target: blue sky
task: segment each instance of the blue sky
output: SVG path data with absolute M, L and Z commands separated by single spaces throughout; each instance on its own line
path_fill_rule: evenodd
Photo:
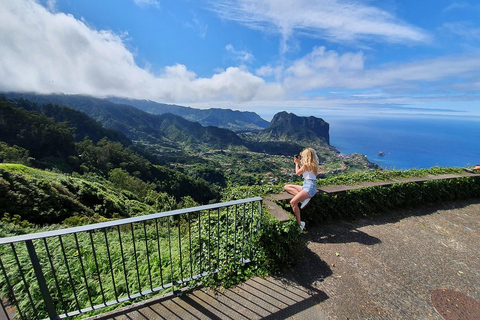
M 268 120 L 276 113 L 283 110 L 306 116 L 344 115 L 357 116 L 383 115 L 480 117 L 480 2 L 475 0 L 222 0 L 0 0 L 0 91 L 31 91 L 46 93 L 86 94 L 100 97 L 119 96 L 203 108 L 217 107 L 253 111 Z

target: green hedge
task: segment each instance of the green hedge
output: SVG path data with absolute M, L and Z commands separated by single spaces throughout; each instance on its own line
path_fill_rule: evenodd
M 422 205 L 480 197 L 480 178 L 468 177 L 455 179 L 433 180 L 422 182 L 413 182 L 395 183 L 389 186 L 378 186 L 361 188 L 347 191 L 343 193 L 331 194 L 319 194 L 312 198 L 310 205 L 302 211 L 302 219 L 313 225 L 340 220 L 353 220 L 373 216 L 396 209 L 418 207 Z M 288 203 L 283 203 L 286 210 L 290 209 Z

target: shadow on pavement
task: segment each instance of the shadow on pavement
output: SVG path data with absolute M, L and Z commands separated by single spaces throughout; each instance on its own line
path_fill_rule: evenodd
M 444 203 L 413 209 L 405 209 L 368 219 L 319 226 L 307 225 L 308 233 L 303 235 L 306 244 L 304 255 L 293 269 L 283 273 L 281 277 L 253 278 L 238 286 L 220 291 L 214 291 L 203 288 L 184 293 L 181 297 L 168 296 L 164 298 L 155 298 L 135 306 L 100 316 L 94 319 L 236 319 L 321 319 L 344 318 L 361 319 L 427 319 L 436 312 L 430 300 L 430 293 L 435 289 L 448 287 L 470 296 L 478 301 L 478 291 L 475 286 L 478 281 L 478 230 L 479 198 L 451 203 Z
M 427 204 L 423 207 L 419 207 L 408 209 L 401 209 L 387 213 L 383 213 L 369 218 L 365 218 L 350 222 L 343 222 L 335 221 L 330 224 L 313 226 L 305 236 L 305 240 L 323 244 L 332 243 L 357 243 L 365 245 L 373 245 L 380 244 L 381 240 L 357 229 L 370 225 L 381 225 L 395 223 L 403 219 L 411 217 L 429 215 L 437 212 L 440 210 L 449 210 L 462 209 L 472 204 L 478 203 L 478 199 L 470 199 L 461 201 L 432 204 Z
M 168 296 L 161 298 L 155 298 L 128 308 L 93 317 L 92 319 L 110 320 L 139 319 L 250 319 L 285 319 L 299 314 L 311 312 L 319 303 L 329 298 L 324 292 L 312 287 L 308 288 L 284 278 L 270 278 L 254 278 L 234 288 L 221 291 L 214 291 L 206 289 L 199 289 L 188 292 L 179 297 Z
M 352 243 L 354 242 L 365 245 L 373 245 L 381 243 L 381 240 L 357 229 L 351 224 L 341 223 L 343 224 L 327 225 L 313 228 L 311 233 L 310 231 L 306 237 L 306 241 L 310 241 L 318 243 Z
M 296 283 L 300 285 L 309 290 L 311 294 L 317 294 L 319 290 L 315 288 L 315 283 L 324 281 L 328 277 L 332 275 L 333 273 L 331 269 L 327 263 L 321 259 L 317 253 L 313 252 L 309 249 L 306 249 L 303 257 L 297 264 L 293 270 L 286 271 L 281 279 L 287 283 L 291 285 L 291 282 Z

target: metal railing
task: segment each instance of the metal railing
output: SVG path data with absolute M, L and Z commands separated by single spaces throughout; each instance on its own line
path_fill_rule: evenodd
M 65 229 L 4 238 L 0 238 L 0 291 L 3 305 L 1 311 L 7 319 L 11 318 L 7 311 L 11 308 L 15 308 L 15 317 L 22 319 L 39 319 L 43 318 L 58 319 L 77 315 L 141 297 L 156 292 L 163 293 L 174 292 L 195 280 L 217 272 L 224 266 L 249 262 L 255 250 L 255 241 L 260 225 L 262 210 L 262 199 L 258 197 L 173 211 Z

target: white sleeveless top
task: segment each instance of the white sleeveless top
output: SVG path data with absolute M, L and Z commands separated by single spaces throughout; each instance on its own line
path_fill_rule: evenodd
M 308 180 L 306 179 L 311 180 L 316 180 L 316 176 L 313 172 L 309 171 L 305 171 L 304 173 L 303 171 L 303 179 Z

